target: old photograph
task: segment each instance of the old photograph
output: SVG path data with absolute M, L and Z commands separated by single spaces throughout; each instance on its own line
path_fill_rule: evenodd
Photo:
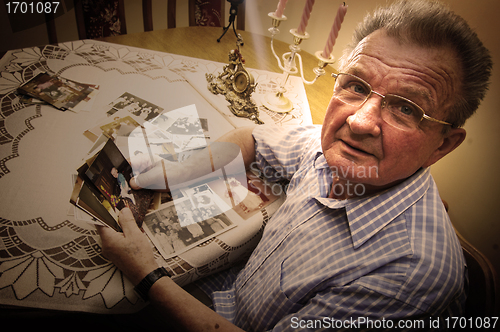
M 171 201 L 164 205 L 159 209 L 147 215 L 144 220 L 144 228 L 146 233 L 164 258 L 166 259 L 179 254 L 205 241 L 234 227 L 229 218 L 223 213 L 216 214 L 204 219 L 200 209 L 195 208 L 189 197 L 185 197 Z

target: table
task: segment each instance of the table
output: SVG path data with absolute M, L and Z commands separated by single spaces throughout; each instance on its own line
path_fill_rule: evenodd
M 102 117 L 108 104 L 129 89 L 155 103 L 175 108 L 183 106 L 182 89 L 199 92 L 192 100 L 203 109 L 224 109 L 224 100 L 218 99 L 206 91 L 203 76 L 206 71 L 219 72 L 227 59 L 229 50 L 235 48 L 235 38 L 228 35 L 218 44 L 219 29 L 194 27 L 164 30 L 107 38 L 102 41 L 78 41 L 7 52 L 0 64 L 0 97 L 1 101 L 0 140 L 0 304 L 95 313 L 132 313 L 144 308 L 144 304 L 133 291 L 133 287 L 116 268 L 101 256 L 99 241 L 93 226 L 75 221 L 70 211 L 69 198 L 73 184 L 71 175 L 82 162 L 82 158 L 92 145 L 81 133 L 90 128 Z M 88 108 L 77 113 L 59 111 L 49 106 L 22 104 L 14 91 L 22 83 L 40 71 L 47 71 L 65 76 L 80 82 L 100 84 L 100 94 Z M 319 123 L 330 96 L 326 92 L 333 83 L 328 76 L 311 87 L 306 87 L 309 101 L 314 108 L 312 121 L 304 89 L 298 78 L 291 78 L 291 93 L 297 108 L 289 114 L 273 114 L 267 111 L 262 117 L 278 124 L 296 124 Z M 265 82 L 279 80 L 281 75 L 269 49 L 269 38 L 242 32 L 245 45 L 241 48 L 247 65 L 262 88 L 255 96 L 277 87 Z M 179 275 L 188 279 L 202 272 L 188 259 L 179 257 L 168 262 L 171 269 L 181 271 Z M 219 248 L 227 256 L 247 248 L 217 239 Z M 303 53 L 306 71 L 315 66 L 315 61 L 311 55 Z M 227 264 L 228 260 L 220 260 L 202 267 L 209 270 L 218 264 Z M 276 49 L 280 54 L 287 51 L 286 44 L 277 42 Z M 232 124 L 242 125 L 251 120 L 231 118 Z M 223 113 L 205 111 L 210 121 Z M 213 139 L 224 132 L 213 132 Z

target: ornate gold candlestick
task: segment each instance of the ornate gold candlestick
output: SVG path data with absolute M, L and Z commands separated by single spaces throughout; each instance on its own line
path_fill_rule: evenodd
M 240 51 L 240 47 L 243 43 L 242 39 L 238 38 L 236 45 L 237 48 L 229 52 L 229 63 L 223 67 L 223 71 L 217 76 L 208 73 L 205 75 L 208 84 L 207 88 L 214 94 L 219 94 L 224 95 L 226 100 L 229 104 L 228 107 L 235 116 L 248 118 L 258 124 L 263 124 L 259 117 L 258 107 L 252 97 L 254 91 L 257 84 L 252 75 L 245 67 L 243 57 Z

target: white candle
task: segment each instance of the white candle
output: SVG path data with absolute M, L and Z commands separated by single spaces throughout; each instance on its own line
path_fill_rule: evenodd
M 297 33 L 303 35 L 305 34 L 305 30 L 308 23 L 315 0 L 307 0 L 298 29 L 297 28 Z
M 341 4 L 339 8 L 336 16 L 331 30 L 324 49 L 322 55 L 325 58 L 329 58 L 331 53 L 337 37 L 338 37 L 338 33 L 347 11 L 347 6 L 344 5 L 346 4 Z

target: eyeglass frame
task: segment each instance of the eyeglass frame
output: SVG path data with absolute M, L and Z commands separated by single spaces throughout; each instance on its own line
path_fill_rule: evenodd
M 350 106 L 358 107 L 362 107 L 366 102 L 372 95 L 372 93 L 377 95 L 381 97 L 383 101 L 381 108 L 385 107 L 386 100 L 386 96 L 373 90 L 372 85 L 355 75 L 341 72 L 337 74 L 333 73 L 330 75 L 335 78 L 335 84 L 337 83 L 337 79 L 339 75 L 347 75 L 355 78 L 366 84 L 370 88 L 370 92 L 365 99 L 361 104 L 357 106 L 352 105 Z M 416 106 L 420 110 L 422 114 L 416 128 L 417 128 L 423 119 L 426 119 L 430 121 L 445 125 L 454 126 L 451 123 L 444 121 L 436 119 L 427 115 L 423 109 L 417 104 L 409 99 L 398 95 L 392 94 L 387 94 L 389 95 L 397 97 L 407 101 Z M 342 102 L 348 105 L 350 105 L 342 100 L 338 99 Z M 335 92 L 335 87 L 334 90 Z

